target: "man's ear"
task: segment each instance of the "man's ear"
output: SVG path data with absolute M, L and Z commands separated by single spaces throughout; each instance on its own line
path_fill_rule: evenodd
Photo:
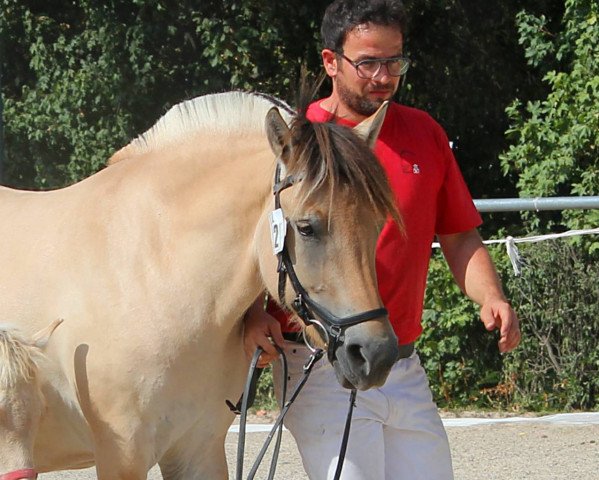
M 323 49 L 321 53 L 322 60 L 324 68 L 326 72 L 329 77 L 335 77 L 338 72 L 338 62 L 337 55 L 332 50 L 328 49 Z

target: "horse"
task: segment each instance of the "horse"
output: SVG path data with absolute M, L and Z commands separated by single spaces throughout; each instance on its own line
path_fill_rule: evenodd
M 52 191 L 32 192 L 0 187 L 0 317 L 9 318 L 27 333 L 39 327 L 38 318 L 65 318 L 64 326 L 56 332 L 46 351 L 53 367 L 42 387 L 48 410 L 39 425 L 33 450 L 35 470 L 42 472 L 95 466 L 99 480 L 141 480 L 157 462 L 165 479 L 228 478 L 224 441 L 234 417 L 224 402 L 240 394 L 249 363 L 242 346 L 243 314 L 264 291 L 278 298 L 277 256 L 273 254 L 273 234 L 268 219 L 274 208 L 273 183 L 277 171 L 289 182 L 277 195 L 288 226 L 284 242 L 300 282 L 312 299 L 340 318 L 367 311 L 379 313 L 345 328 L 332 360 L 341 382 L 363 390 L 382 384 L 398 354 L 397 341 L 382 306 L 377 287 L 374 252 L 380 227 L 391 216 L 400 221 L 384 171 L 371 150 L 384 118 L 384 108 L 352 130 L 330 123 L 314 124 L 286 109 L 281 102 L 255 93 L 227 92 L 194 98 L 175 105 L 147 131 L 117 152 L 107 167 L 73 185 Z M 288 300 L 295 293 L 289 283 L 283 290 Z
M 45 402 L 41 389 L 41 377 L 44 359 L 43 351 L 51 335 L 62 320 L 55 320 L 47 327 L 36 333 L 30 338 L 26 338 L 18 328 L 10 325 L 0 324 L 0 480 L 34 480 L 37 476 L 33 462 L 33 444 L 40 421 L 45 409 Z

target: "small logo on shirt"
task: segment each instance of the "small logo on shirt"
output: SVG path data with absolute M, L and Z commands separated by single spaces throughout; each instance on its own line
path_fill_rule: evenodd
M 421 170 L 420 166 L 416 161 L 418 160 L 418 156 L 413 152 L 407 149 L 400 150 L 401 168 L 404 173 L 421 174 Z

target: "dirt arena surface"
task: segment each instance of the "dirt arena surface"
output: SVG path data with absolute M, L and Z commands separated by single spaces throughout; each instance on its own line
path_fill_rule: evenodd
M 463 426 L 453 425 L 456 415 L 447 414 L 443 417 L 451 417 L 446 427 L 450 441 L 454 464 L 455 480 L 599 480 L 599 423 L 585 424 L 549 423 L 536 418 L 534 422 L 497 423 Z M 290 433 L 285 430 L 275 478 L 281 480 L 306 480 L 307 476 L 303 472 L 299 455 Z M 246 476 L 252 463 L 267 436 L 266 432 L 247 432 L 246 437 L 246 459 L 244 473 Z M 59 472 L 39 475 L 41 480 L 90 480 L 96 478 L 94 468 L 79 471 Z M 235 463 L 238 433 L 232 432 L 227 435 L 226 448 L 230 466 L 230 478 L 235 479 Z M 270 415 L 252 416 L 249 420 L 250 424 L 272 423 Z M 269 456 L 255 478 L 261 480 L 267 478 Z M 158 469 L 154 468 L 148 476 L 148 480 L 158 480 L 162 478 Z

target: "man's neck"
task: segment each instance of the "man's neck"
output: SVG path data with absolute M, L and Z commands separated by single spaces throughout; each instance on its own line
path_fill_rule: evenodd
M 333 93 L 332 95 L 326 98 L 320 103 L 320 107 L 330 113 L 334 114 L 336 118 L 346 120 L 357 124 L 368 117 L 361 115 L 354 111 L 350 109 L 340 101 L 337 96 Z

